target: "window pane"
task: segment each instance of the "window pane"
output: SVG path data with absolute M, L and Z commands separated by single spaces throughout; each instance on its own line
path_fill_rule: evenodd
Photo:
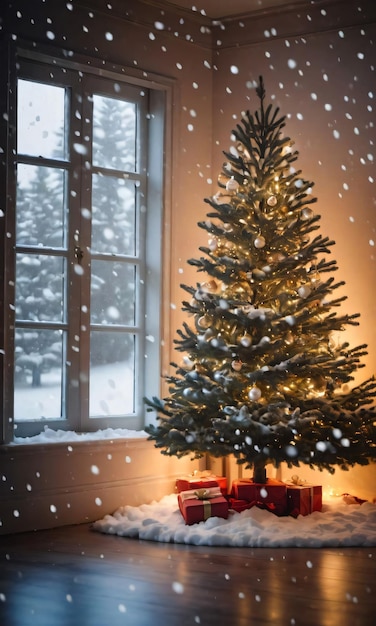
M 61 418 L 62 414 L 62 389 L 63 367 L 63 335 L 60 331 L 19 329 L 15 332 L 15 376 L 14 413 L 15 419 Z
M 35 245 L 53 247 L 61 247 L 64 242 L 64 182 L 65 174 L 64 170 L 38 166 L 19 164 L 17 170 L 17 205 L 16 232 L 17 244 Z
M 16 257 L 16 318 L 20 320 L 43 321 L 56 321 L 61 322 L 63 318 L 63 268 L 64 260 L 59 257 L 19 253 Z
M 122 415 L 134 413 L 134 388 L 135 384 L 134 371 L 134 336 L 126 333 L 111 332 L 91 332 L 90 373 L 90 416 L 94 417 Z
M 116 254 L 135 255 L 136 251 L 136 219 L 135 215 L 136 199 L 136 188 L 134 183 L 113 177 L 93 175 L 92 182 L 93 186 L 92 193 L 92 241 L 91 246 L 93 251 Z
M 18 128 L 17 137 L 17 153 L 48 158 L 64 158 L 65 106 L 65 88 L 19 79 L 18 84 L 18 98 L 17 121 Z
M 134 325 L 135 315 L 135 275 L 136 271 L 135 266 L 130 264 L 110 261 L 99 261 L 93 260 L 91 264 L 92 275 L 91 276 L 91 324 L 115 324 Z
M 93 95 L 93 164 L 100 167 L 121 170 L 132 171 L 136 171 L 136 104 L 99 95 Z

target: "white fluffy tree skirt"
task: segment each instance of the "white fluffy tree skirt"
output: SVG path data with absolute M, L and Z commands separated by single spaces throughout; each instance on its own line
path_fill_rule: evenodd
M 376 546 L 376 504 L 369 502 L 358 504 L 352 503 L 350 498 L 336 498 L 323 503 L 322 512 L 315 512 L 308 516 L 290 517 L 278 517 L 269 511 L 255 507 L 239 513 L 230 510 L 228 520 L 213 516 L 206 521 L 191 525 L 186 525 L 178 507 L 177 494 L 171 494 L 149 504 L 143 504 L 137 507 L 129 506 L 120 507 L 117 511 L 94 523 L 92 529 L 102 533 L 162 542 L 171 542 L 198 545 L 251 547 L 325 547 Z

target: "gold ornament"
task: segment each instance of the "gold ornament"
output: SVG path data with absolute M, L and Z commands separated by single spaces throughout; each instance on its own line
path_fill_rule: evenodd
M 203 283 L 200 286 L 200 290 L 205 293 L 214 293 L 217 291 L 218 287 L 218 286 L 215 280 L 211 280 L 211 281 Z
M 211 318 L 207 315 L 206 315 L 199 317 L 199 318 L 197 322 L 200 328 L 202 329 L 206 329 L 210 327 L 211 323 Z

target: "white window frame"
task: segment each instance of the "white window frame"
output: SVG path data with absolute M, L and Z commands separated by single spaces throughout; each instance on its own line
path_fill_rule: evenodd
M 84 71 L 86 75 L 98 76 L 106 80 L 118 81 L 149 90 L 149 116 L 147 180 L 148 189 L 146 206 L 147 224 L 145 231 L 145 278 L 146 284 L 144 309 L 146 322 L 138 329 L 143 338 L 140 360 L 145 365 L 140 371 L 140 385 L 137 393 L 135 414 L 131 416 L 108 418 L 90 418 L 75 407 L 68 407 L 67 419 L 56 420 L 18 421 L 16 431 L 13 417 L 14 325 L 14 280 L 16 160 L 12 159 L 16 145 L 16 133 L 12 133 L 16 120 L 16 103 L 12 97 L 9 101 L 9 117 L 7 163 L 6 225 L 4 277 L 4 289 L 5 303 L 10 305 L 4 308 L 4 367 L 0 371 L 2 378 L 2 444 L 11 442 L 14 436 L 28 437 L 39 433 L 45 427 L 86 432 L 110 427 L 141 430 L 148 421 L 143 400 L 144 396 L 159 395 L 161 382 L 161 342 L 164 313 L 162 303 L 168 293 L 168 281 L 164 279 L 163 268 L 169 268 L 170 244 L 164 233 L 171 209 L 170 195 L 171 191 L 168 175 L 171 169 L 171 122 L 173 81 L 130 69 L 111 65 L 111 70 L 104 70 L 100 62 L 77 57 L 72 61 L 37 52 L 24 47 L 18 48 L 14 56 L 14 67 L 10 72 L 13 89 L 10 93 L 14 94 L 17 77 L 15 68 L 19 61 L 78 71 Z M 163 287 L 164 299 L 160 295 Z

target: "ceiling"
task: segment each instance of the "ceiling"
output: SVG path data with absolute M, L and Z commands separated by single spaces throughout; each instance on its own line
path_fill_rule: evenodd
M 169 0 L 166 4 L 189 10 L 194 11 L 213 19 L 217 19 L 224 18 L 235 15 L 252 13 L 258 11 L 274 9 L 304 1 L 306 2 L 309 0 Z

